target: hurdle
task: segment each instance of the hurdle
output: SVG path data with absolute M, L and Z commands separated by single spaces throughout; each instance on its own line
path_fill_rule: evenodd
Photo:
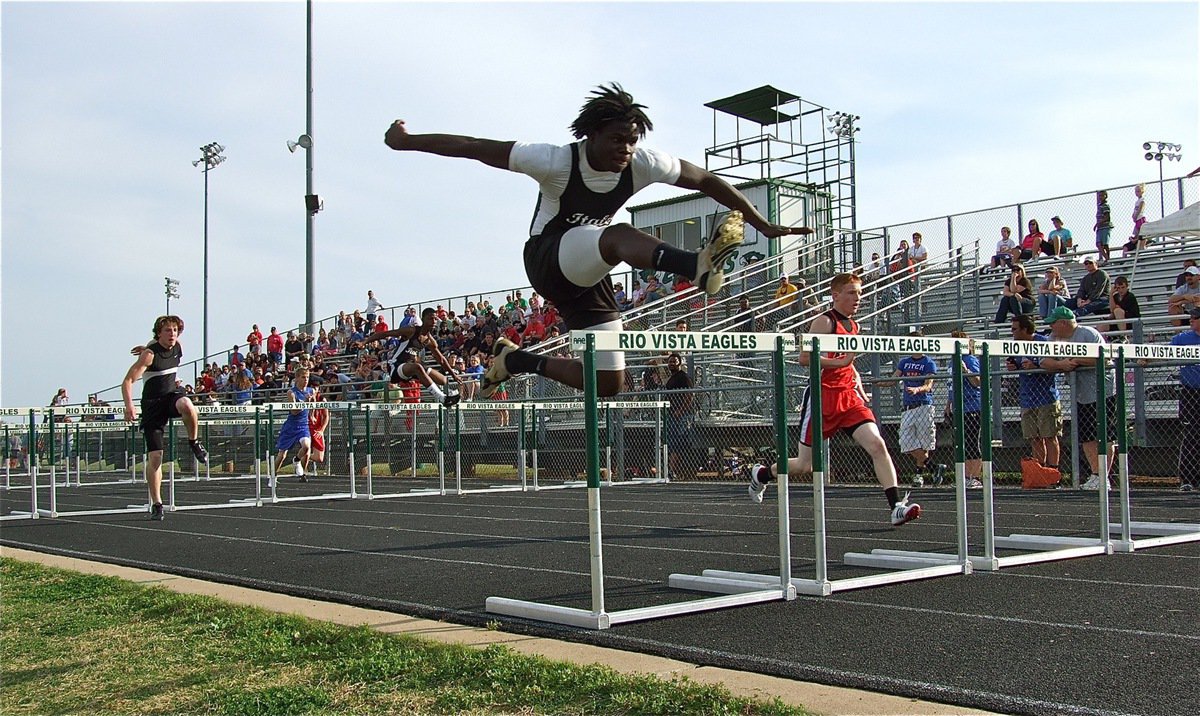
M 36 407 L 14 407 L 12 408 L 0 408 L 0 416 L 7 417 L 28 417 L 28 425 L 26 434 L 27 450 L 25 457 L 26 467 L 30 481 L 29 486 L 30 493 L 29 510 L 11 510 L 8 514 L 0 515 L 0 521 L 7 521 L 23 519 L 36 519 L 40 517 L 38 506 L 37 483 L 37 473 L 38 469 L 36 445 L 37 431 L 37 416 L 44 409 Z M 6 495 L 17 489 L 22 489 L 22 486 L 15 487 L 10 484 L 8 472 L 4 485 L 4 491 Z
M 366 499 L 371 500 L 447 494 L 445 486 L 445 464 L 441 447 L 444 441 L 444 408 L 438 403 L 386 403 L 364 404 L 360 406 L 364 412 L 366 460 Z M 418 478 L 418 447 L 420 415 L 436 414 L 437 420 L 436 454 L 437 458 L 439 487 L 435 488 L 416 487 L 403 492 L 375 492 L 375 482 L 373 452 L 375 432 L 372 428 L 372 413 L 392 416 L 401 411 L 408 413 L 412 420 L 411 428 L 407 431 L 410 439 L 411 478 Z
M 1117 429 L 1117 462 L 1119 481 L 1118 505 L 1120 512 L 1120 520 L 1109 524 L 1109 531 L 1118 537 L 1113 541 L 1114 551 L 1127 552 L 1158 546 L 1200 541 L 1200 524 L 1133 521 L 1130 497 L 1129 472 L 1129 438 L 1127 425 L 1123 420 Z M 1125 374 L 1127 353 L 1139 361 L 1153 358 L 1163 360 L 1200 360 L 1200 347 L 1192 346 L 1127 344 L 1118 346 L 1116 362 L 1118 377 Z M 1117 414 L 1123 416 L 1127 413 L 1126 386 L 1123 380 L 1118 384 L 1117 399 Z M 1190 419 L 1200 419 L 1199 415 Z
M 280 495 L 279 476 L 276 472 L 272 440 L 267 440 L 265 445 L 258 447 L 267 463 L 269 497 L 264 501 L 272 504 L 340 499 L 354 499 L 358 497 L 355 472 L 353 419 L 355 410 L 360 406 L 356 403 L 341 401 L 322 401 L 320 402 L 292 402 L 270 403 L 254 407 L 258 410 L 266 409 L 268 435 L 274 436 L 276 432 L 275 419 L 276 411 L 285 412 L 295 410 L 305 410 L 324 409 L 330 410 L 331 422 L 335 410 L 344 411 L 346 422 L 346 444 L 349 473 L 347 491 L 323 492 L 319 494 L 300 494 Z M 332 436 L 328 434 L 326 440 L 328 449 L 332 441 Z
M 571 343 L 574 350 L 583 354 L 590 570 L 591 610 L 499 597 L 487 597 L 485 608 L 487 612 L 599 630 L 618 624 L 765 602 L 791 600 L 797 596 L 790 575 L 789 501 L 787 495 L 787 449 L 786 396 L 784 390 L 784 351 L 795 349 L 795 336 L 779 333 L 626 332 L 571 331 Z M 775 576 L 758 575 L 763 581 L 728 586 L 723 596 L 608 612 L 605 607 L 600 482 L 600 428 L 595 360 L 597 350 L 621 351 L 674 350 L 714 352 L 773 352 L 775 368 L 774 386 L 776 394 L 774 424 L 779 465 L 780 496 L 778 503 L 779 574 Z
M 923 338 L 904 338 L 881 336 L 801 334 L 799 339 L 802 349 L 809 352 L 809 383 L 813 465 L 812 483 L 814 511 L 814 579 L 791 578 L 790 583 L 800 595 L 828 596 L 838 592 L 959 574 L 971 574 L 972 565 L 967 553 L 965 478 L 962 459 L 958 461 L 955 492 L 956 510 L 957 554 L 948 555 L 913 551 L 875 549 L 868 553 L 846 552 L 843 557 L 843 564 L 891 571 L 863 576 L 831 579 L 828 572 L 826 494 L 826 441 L 823 437 L 822 400 L 820 369 L 821 346 L 824 341 L 836 353 L 899 353 L 952 354 L 959 369 L 955 376 L 961 380 L 961 339 Z M 672 575 L 671 584 L 711 591 L 722 591 L 766 582 L 767 576 L 752 573 L 706 570 L 700 576 Z M 962 434 L 961 382 L 958 388 L 956 430 L 961 455 Z M 781 500 L 785 496 L 785 487 L 782 482 L 778 489 Z M 786 453 L 782 453 L 781 466 L 786 464 Z

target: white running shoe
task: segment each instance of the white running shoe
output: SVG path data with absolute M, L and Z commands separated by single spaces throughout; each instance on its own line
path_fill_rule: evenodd
M 1081 485 L 1081 489 L 1088 490 L 1100 490 L 1100 476 L 1093 474 L 1088 480 Z
M 507 355 L 520 347 L 506 338 L 500 337 L 492 348 L 494 359 L 480 382 L 480 394 L 483 399 L 489 399 L 494 395 L 500 385 L 511 377 L 505 363 Z
M 966 489 L 982 489 L 983 485 L 980 479 L 972 478 L 966 478 L 965 483 Z
M 766 484 L 758 481 L 757 476 L 762 469 L 770 469 L 763 466 L 757 466 L 752 469 L 752 474 L 748 489 L 748 493 L 753 503 L 760 504 L 763 502 L 766 488 Z
M 909 493 L 906 493 L 903 499 L 898 502 L 893 509 L 891 516 L 891 522 L 893 526 L 899 526 L 916 519 L 920 517 L 921 513 L 921 509 L 920 505 L 915 503 L 909 504 Z
M 298 477 L 305 477 L 305 472 L 302 465 L 298 461 L 295 464 L 295 475 Z
M 913 475 L 911 482 L 911 486 L 915 488 L 923 487 L 924 483 L 923 479 L 921 475 Z
M 724 283 L 724 264 L 744 240 L 744 218 L 740 211 L 735 210 L 729 212 L 715 229 L 711 239 L 697 255 L 697 268 L 694 282 L 699 289 L 710 295 L 716 294 Z

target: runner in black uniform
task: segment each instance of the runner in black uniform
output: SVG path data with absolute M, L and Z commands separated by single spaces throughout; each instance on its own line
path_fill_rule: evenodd
M 122 384 L 126 421 L 133 422 L 139 417 L 132 400 L 133 385 L 139 378 L 144 379 L 141 416 L 141 427 L 145 435 L 148 453 L 146 474 L 151 504 L 151 520 L 163 520 L 161 489 L 163 449 L 163 431 L 170 419 L 176 417 L 182 418 L 188 434 L 190 448 L 199 462 L 208 463 L 207 451 L 198 441 L 198 413 L 184 391 L 176 387 L 176 373 L 183 352 L 177 338 L 184 328 L 183 320 L 174 315 L 158 317 L 153 328 L 155 340 L 138 350 L 138 358 L 129 370 Z
M 440 387 L 449 385 L 446 376 L 436 370 L 428 370 L 419 359 L 421 351 L 428 349 L 456 382 L 462 384 L 461 376 L 456 373 L 431 336 L 436 309 L 426 307 L 421 313 L 421 323 L 370 334 L 363 339 L 365 343 L 398 336 L 402 340 L 386 361 L 390 382 L 394 384 L 410 380 L 416 380 L 429 390 L 439 402 L 448 407 L 457 404 L 461 398 L 458 391 L 443 391 Z
M 494 167 L 524 173 L 538 180 L 541 191 L 523 258 L 532 287 L 556 306 L 570 329 L 620 330 L 622 326 L 609 271 L 623 261 L 636 268 L 670 272 L 690 278 L 701 290 L 714 295 L 722 286 L 724 265 L 743 239 L 743 220 L 771 239 L 788 233 L 807 234 L 811 229 L 770 224 L 738 190 L 711 172 L 657 151 L 636 146 L 653 126 L 638 103 L 616 83 L 595 90 L 570 128 L 578 142 L 565 146 L 520 143 L 441 134 L 410 135 L 401 119 L 394 122 L 384 137 L 391 149 L 474 159 Z M 713 231 L 712 240 L 699 252 L 684 251 L 626 224 L 610 224 L 615 214 L 635 192 L 656 181 L 701 192 L 732 210 Z M 584 387 L 581 360 L 556 358 L 525 352 L 504 338 L 497 341 L 492 364 L 483 378 L 481 395 L 488 399 L 511 374 L 535 372 L 576 388 Z M 605 397 L 623 390 L 624 356 L 618 351 L 597 354 L 598 392 Z

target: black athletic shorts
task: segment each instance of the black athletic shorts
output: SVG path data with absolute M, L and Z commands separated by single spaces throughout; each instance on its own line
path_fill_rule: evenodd
M 543 297 L 553 303 L 569 329 L 580 330 L 619 319 L 620 315 L 611 278 L 606 275 L 599 284 L 589 287 L 581 287 L 574 284 L 564 276 L 559 263 L 559 247 L 562 237 L 562 233 L 549 233 L 529 238 L 524 247 L 524 260 L 527 276 L 533 288 Z
M 1097 408 L 1097 403 L 1078 404 L 1078 418 L 1079 422 L 1078 437 L 1081 442 L 1093 442 L 1098 441 Z M 1106 398 L 1107 428 L 1107 436 L 1110 442 L 1115 442 L 1116 432 L 1119 426 L 1116 410 L 1116 396 L 1110 396 Z
M 980 443 L 981 421 L 981 412 L 964 412 L 963 417 L 963 424 L 964 454 L 966 460 L 975 460 L 983 458 Z
M 175 391 L 160 397 L 142 401 L 141 408 L 141 428 L 145 436 L 147 452 L 160 451 L 164 449 L 163 436 L 164 429 L 171 419 L 181 417 L 175 405 L 179 398 L 187 394 L 182 391 Z

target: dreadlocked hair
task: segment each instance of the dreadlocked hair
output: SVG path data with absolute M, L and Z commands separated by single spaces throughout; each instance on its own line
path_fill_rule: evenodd
M 630 94 L 614 81 L 607 86 L 602 85 L 591 92 L 591 98 L 587 100 L 581 108 L 579 115 L 569 128 L 575 138 L 580 139 L 598 130 L 604 125 L 613 121 L 629 122 L 635 124 L 640 138 L 644 138 L 647 132 L 653 129 L 652 123 L 643 111 L 646 107 L 635 102 Z

